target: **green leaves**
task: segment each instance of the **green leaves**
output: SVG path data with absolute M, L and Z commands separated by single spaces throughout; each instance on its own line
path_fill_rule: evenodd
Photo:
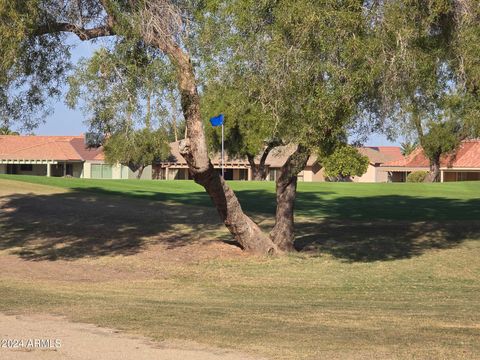
M 139 169 L 152 164 L 156 161 L 165 160 L 169 154 L 169 150 L 166 132 L 162 129 L 154 131 L 146 129 L 116 133 L 107 139 L 104 148 L 107 162 L 114 164 L 118 162 L 129 167 L 133 172 Z
M 344 146 L 336 149 L 331 155 L 324 159 L 323 164 L 325 175 L 333 180 L 345 180 L 353 176 L 361 176 L 368 170 L 369 158 L 359 153 L 359 152 L 356 148 L 349 146 Z
M 234 119 L 235 134 L 244 134 L 245 139 L 241 140 L 247 148 L 250 137 L 258 145 L 265 136 L 280 138 L 285 143 L 303 144 L 312 150 L 326 150 L 346 133 L 347 129 L 355 124 L 356 118 L 371 99 L 377 70 L 368 55 L 372 39 L 364 11 L 359 1 L 324 1 L 320 4 L 316 1 L 303 0 L 289 1 L 268 1 L 234 0 L 217 6 L 202 30 L 216 44 L 208 48 L 207 55 L 209 67 L 205 73 L 211 75 L 207 81 L 205 96 L 215 103 L 218 112 L 235 112 L 226 119 Z M 243 117 L 254 113 L 257 121 L 251 133 L 242 132 L 241 124 L 251 123 Z M 213 101 L 210 93 L 221 84 L 225 84 L 225 91 Z M 219 109 L 220 104 L 226 105 L 223 97 L 233 97 L 235 106 Z M 210 35 L 216 33 L 217 39 Z
M 69 46 L 63 43 L 64 35 L 58 33 L 36 36 L 37 29 L 44 23 L 45 15 L 40 1 L 2 1 L 0 7 L 0 115 L 4 123 L 11 123 L 18 121 L 26 130 L 30 130 L 40 122 L 44 114 L 41 110 L 47 111 L 51 101 L 60 95 L 59 87 L 65 79 L 65 75 L 69 69 Z
M 451 152 L 457 148 L 460 142 L 461 136 L 461 127 L 458 122 L 450 120 L 450 121 L 439 123 L 431 122 L 428 127 L 428 133 L 423 137 L 422 146 L 426 156 L 430 159 L 437 159 L 443 154 Z
M 69 77 L 69 91 L 67 95 L 67 104 L 74 109 L 81 101 L 85 113 L 89 115 L 88 121 L 91 127 L 104 133 L 110 133 L 129 128 L 162 126 L 165 118 L 165 98 L 176 90 L 171 67 L 164 57 L 148 48 L 142 42 L 123 40 L 114 44 L 112 49 L 102 48 L 96 51 L 90 59 L 82 59 L 78 65 L 73 75 Z
M 232 156 L 244 157 L 249 154 L 255 156 L 261 152 L 266 145 L 267 141 L 275 137 L 275 130 L 272 126 L 273 120 L 272 116 L 267 112 L 263 111 L 260 105 L 251 97 L 249 97 L 248 90 L 240 85 L 241 79 L 233 84 L 211 84 L 204 92 L 202 99 L 202 116 L 205 121 L 205 131 L 212 151 L 218 151 L 221 146 L 221 129 L 212 127 L 208 121 L 210 117 L 223 113 L 225 116 L 224 130 L 225 134 L 225 149 Z

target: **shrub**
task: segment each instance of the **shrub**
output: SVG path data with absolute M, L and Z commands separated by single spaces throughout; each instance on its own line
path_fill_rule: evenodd
M 415 183 L 424 182 L 428 174 L 428 172 L 426 171 L 417 171 L 410 173 L 407 177 L 407 182 L 411 182 Z
M 367 171 L 369 163 L 369 158 L 359 153 L 358 149 L 351 146 L 343 146 L 336 149 L 333 154 L 332 154 L 323 161 L 325 175 L 329 178 L 330 181 L 348 181 L 353 176 L 362 176 Z

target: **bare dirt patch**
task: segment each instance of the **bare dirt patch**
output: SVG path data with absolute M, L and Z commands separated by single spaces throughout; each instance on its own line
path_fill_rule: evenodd
M 67 322 L 64 318 L 45 315 L 11 316 L 0 314 L 0 339 L 24 339 L 24 346 L 17 348 L 0 347 L 0 358 L 6 360 L 52 360 L 56 359 L 69 360 L 119 360 L 123 359 L 154 360 L 182 360 L 186 359 L 205 360 L 249 360 L 257 359 L 244 354 L 224 350 L 205 347 L 194 343 L 184 342 L 166 342 L 154 343 L 143 337 L 126 335 L 112 329 L 102 328 L 89 324 Z M 36 347 L 27 347 L 28 339 L 51 340 Z M 55 339 L 60 341 L 60 346 L 56 347 Z

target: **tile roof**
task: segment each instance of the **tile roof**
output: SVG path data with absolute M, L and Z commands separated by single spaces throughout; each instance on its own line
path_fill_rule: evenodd
M 102 148 L 89 150 L 85 148 L 84 141 L 84 136 L 28 136 L 6 135 L 0 135 L 0 160 L 44 160 L 67 161 L 103 160 L 103 152 Z
M 466 140 L 461 143 L 459 147 L 454 153 L 446 155 L 441 158 L 441 168 L 480 168 L 480 140 L 476 140 Z M 425 155 L 422 148 L 418 147 L 409 155 L 399 160 L 385 163 L 383 166 L 394 167 L 407 167 L 411 168 L 420 167 L 424 168 L 429 166 L 429 160 Z
M 357 149 L 363 155 L 367 156 L 371 164 L 382 164 L 388 162 L 399 160 L 403 158 L 400 147 L 394 146 L 380 146 L 376 147 L 373 146 L 363 147 Z
M 83 136 L 81 137 L 76 137 L 71 140 L 70 143 L 80 156 L 84 160 L 91 160 L 104 161 L 105 157 L 103 150 L 103 146 L 98 148 L 87 148 L 85 145 L 85 140 Z
M 283 166 L 289 156 L 295 151 L 295 145 L 289 145 L 287 146 L 281 146 L 273 149 L 266 158 L 266 165 L 275 168 L 279 168 Z M 180 153 L 179 148 L 179 142 L 170 143 L 170 157 L 165 163 L 170 163 L 180 165 L 186 165 L 186 161 Z M 249 166 L 249 161 L 245 158 L 238 158 L 230 157 L 226 152 L 225 157 L 225 164 L 227 165 L 231 164 Z M 211 163 L 218 167 L 221 163 L 221 153 L 216 153 L 211 155 Z M 317 161 L 317 156 L 311 155 L 307 162 L 307 166 L 313 166 Z M 256 156 L 256 162 L 260 161 L 260 156 Z

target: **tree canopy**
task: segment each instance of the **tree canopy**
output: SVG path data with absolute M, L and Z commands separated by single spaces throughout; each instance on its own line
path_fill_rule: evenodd
M 475 1 L 430 0 L 426 1 L 400 0 L 387 2 L 382 7 L 382 16 L 373 24 L 376 28 L 375 34 L 379 44 L 378 56 L 383 64 L 379 97 L 379 111 L 382 117 L 389 120 L 396 133 L 409 135 L 424 148 L 430 160 L 431 180 L 439 181 L 439 159 L 444 151 L 452 151 L 452 145 L 458 145 L 463 138 L 477 136 L 480 123 L 478 115 L 478 98 L 475 94 L 479 71 L 478 56 L 474 56 L 471 49 L 476 47 L 480 38 L 480 26 L 478 22 L 480 13 L 479 3 Z M 456 141 L 442 135 L 439 129 L 448 128 L 455 127 Z M 472 48 L 466 47 L 466 42 L 474 44 Z M 432 138 L 436 135 L 440 136 L 434 142 Z M 432 141 L 436 144 L 432 151 Z M 443 146 L 438 143 L 445 140 Z
M 350 146 L 343 146 L 338 148 L 329 156 L 324 159 L 322 163 L 324 169 L 324 173 L 331 181 L 346 181 L 355 176 L 362 176 L 367 171 L 369 163 L 369 158 L 359 153 L 357 148 Z
M 111 164 L 120 163 L 129 167 L 134 172 L 138 172 L 136 177 L 140 178 L 145 167 L 166 159 L 169 154 L 169 150 L 166 133 L 161 129 L 154 131 L 147 128 L 139 130 L 131 130 L 127 132 L 123 131 L 115 133 L 106 140 L 104 147 L 107 162 Z
M 431 123 L 440 124 L 460 119 L 461 133 L 471 136 L 478 130 L 480 69 L 478 54 L 480 39 L 480 3 L 475 0 L 393 0 L 389 1 L 327 0 L 320 2 L 312 0 L 279 1 L 275 0 L 209 0 L 205 1 L 167 0 L 67 0 L 56 2 L 45 0 L 0 2 L 0 122 L 9 125 L 17 120 L 27 128 L 36 126 L 52 100 L 57 98 L 71 68 L 68 34 L 73 34 L 83 41 L 107 37 L 109 45 L 98 51 L 91 61 L 85 61 L 72 81 L 72 98 L 88 94 L 83 84 L 95 90 L 86 101 L 92 120 L 101 119 L 107 130 L 121 128 L 131 115 L 148 124 L 153 111 L 146 112 L 149 93 L 160 97 L 165 85 L 162 81 L 171 76 L 174 82 L 186 125 L 185 138 L 179 142 L 179 148 L 195 181 L 206 189 L 217 209 L 221 219 L 241 246 L 248 251 L 266 253 L 292 249 L 294 237 L 293 214 L 298 172 L 303 169 L 309 156 L 317 151 L 323 158 L 345 143 L 345 137 L 354 133 L 389 127 L 394 130 L 415 129 L 422 139 Z M 216 173 L 209 158 L 199 94 L 213 97 L 212 110 L 223 102 L 246 118 L 232 117 L 232 129 L 243 136 L 238 151 L 259 145 L 264 131 L 296 149 L 282 168 L 277 184 L 277 206 L 275 226 L 268 236 L 244 213 L 237 198 L 226 182 Z M 250 122 L 249 114 L 256 114 L 255 127 L 240 128 Z M 229 95 L 222 99 L 223 88 Z

